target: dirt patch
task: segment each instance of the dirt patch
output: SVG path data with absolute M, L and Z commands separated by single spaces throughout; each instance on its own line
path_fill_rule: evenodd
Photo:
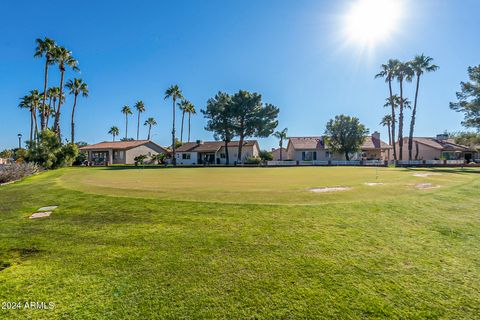
M 317 193 L 321 193 L 334 192 L 351 190 L 351 188 L 349 187 L 325 187 L 321 188 L 315 188 L 309 189 L 309 191 Z
M 32 219 L 36 219 L 39 218 L 48 217 L 50 216 L 52 212 L 50 211 L 46 211 L 48 212 L 37 212 L 33 214 L 28 218 Z
M 413 176 L 418 177 L 422 177 L 437 176 L 441 174 L 436 173 L 416 173 L 414 174 L 413 175 Z
M 419 183 L 421 184 L 417 184 L 416 183 L 415 188 L 420 189 L 431 189 L 440 187 L 438 185 L 434 185 L 430 183 Z
M 365 183 L 365 185 L 370 186 L 379 186 L 384 185 L 384 183 L 380 183 L 377 182 L 373 183 Z

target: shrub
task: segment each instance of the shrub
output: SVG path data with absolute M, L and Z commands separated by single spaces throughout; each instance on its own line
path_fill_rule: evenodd
M 0 183 L 6 183 L 6 182 L 18 180 L 26 176 L 28 176 L 38 172 L 41 170 L 39 166 L 35 164 L 31 163 L 12 163 L 4 166 L 0 166 Z
M 247 164 L 260 164 L 262 160 L 261 159 L 260 157 L 249 157 L 245 159 L 244 163 Z
M 139 155 L 134 158 L 135 164 L 136 167 L 139 164 L 143 165 L 145 160 L 149 157 L 146 155 Z
M 272 152 L 265 150 L 261 150 L 259 154 L 259 156 L 261 159 L 261 160 L 265 161 L 269 161 L 273 160 L 273 157 Z

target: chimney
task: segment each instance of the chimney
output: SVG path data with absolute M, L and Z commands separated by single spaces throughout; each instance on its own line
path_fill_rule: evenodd
M 436 139 L 437 140 L 443 141 L 448 139 L 448 134 L 444 133 L 442 134 L 437 134 Z
M 198 145 L 202 145 L 205 143 L 201 140 L 196 140 L 196 142 Z
M 372 137 L 375 139 L 380 140 L 380 133 L 378 131 L 374 131 L 376 132 L 372 133 Z

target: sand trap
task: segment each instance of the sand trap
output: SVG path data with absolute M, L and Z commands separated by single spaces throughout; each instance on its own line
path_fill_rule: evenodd
M 50 211 L 46 211 L 48 212 L 38 212 L 33 214 L 28 218 L 33 219 L 47 217 L 49 217 L 50 216 L 52 212 Z
M 441 175 L 437 173 L 415 173 L 417 174 L 413 174 L 413 176 L 418 177 L 425 177 L 434 176 Z
M 419 183 L 421 184 L 417 184 L 414 186 L 418 189 L 429 189 L 436 188 L 440 187 L 438 185 L 434 185 L 430 183 Z
M 326 187 L 322 188 L 315 188 L 309 189 L 309 191 L 317 193 L 335 192 L 340 191 L 346 191 L 352 189 L 349 187 Z
M 50 211 L 54 210 L 59 206 L 44 206 L 46 207 L 42 207 L 37 210 L 38 211 Z
M 377 186 L 384 185 L 384 183 L 365 183 L 365 185 L 370 186 Z

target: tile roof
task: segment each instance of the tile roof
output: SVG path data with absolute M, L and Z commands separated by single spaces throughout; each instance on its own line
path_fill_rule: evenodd
M 376 149 L 393 149 L 393 147 L 383 141 L 372 136 L 367 136 L 364 141 L 360 148 L 361 150 Z
M 316 137 L 291 137 L 290 136 L 289 141 L 295 149 L 322 149 L 324 148 L 324 144 L 323 137 L 318 136 Z
M 413 140 L 418 143 L 425 145 L 426 145 L 435 149 L 446 151 L 469 151 L 470 149 L 468 147 L 454 143 L 450 140 L 437 140 L 436 138 L 428 137 L 414 137 Z M 407 140 L 408 142 L 408 137 Z
M 221 141 L 206 141 L 200 143 L 194 142 L 190 142 L 184 144 L 175 150 L 178 152 L 215 152 L 225 145 L 225 142 Z M 255 140 L 245 140 L 242 146 L 253 146 L 258 142 Z M 232 141 L 228 143 L 228 147 L 239 147 L 239 141 Z
M 91 150 L 112 149 L 128 149 L 132 148 L 146 144 L 152 141 L 146 140 L 136 140 L 134 141 L 122 141 L 110 142 L 106 141 L 91 145 L 88 145 L 80 148 L 80 150 Z

